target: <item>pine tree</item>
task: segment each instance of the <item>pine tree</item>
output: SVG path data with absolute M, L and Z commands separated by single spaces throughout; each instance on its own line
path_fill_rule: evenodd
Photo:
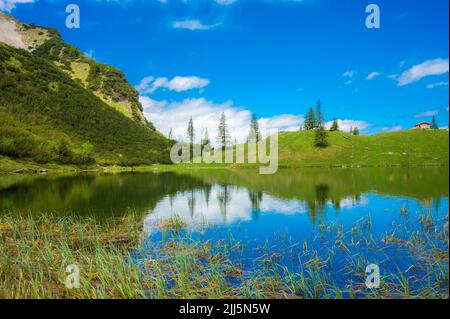
M 204 135 L 201 142 L 202 148 L 204 148 L 206 146 L 211 144 L 211 142 L 209 138 L 208 129 L 206 128 Z
M 323 125 L 319 125 L 315 132 L 315 146 L 323 148 L 328 146 L 328 134 Z
M 192 117 L 191 117 L 188 124 L 187 133 L 189 140 L 191 145 L 193 145 L 195 137 L 195 131 L 193 123 L 193 121 Z
M 330 131 L 339 131 L 339 124 L 337 120 L 338 119 L 334 119 L 330 128 Z
M 261 135 L 259 127 L 259 124 L 255 115 L 256 114 L 252 114 L 252 117 L 250 125 L 250 129 L 248 137 L 248 142 L 253 143 L 258 143 L 261 139 Z
M 435 130 L 439 129 L 439 127 L 435 116 L 433 116 L 431 125 L 431 129 Z
M 225 149 L 230 142 L 230 136 L 228 132 L 228 128 L 226 122 L 226 118 L 225 113 L 222 113 L 220 117 L 218 129 L 218 134 L 216 139 L 219 144 L 223 150 Z
M 359 135 L 360 135 L 360 133 L 358 127 L 355 127 L 353 130 L 352 134 L 356 136 Z
M 318 128 L 323 125 L 324 121 L 324 116 L 322 111 L 321 102 L 319 99 L 317 102 L 317 107 L 315 117 L 315 127 Z
M 171 140 L 172 139 L 173 131 L 171 127 L 168 134 L 168 139 Z
M 306 116 L 304 124 L 304 129 L 307 130 L 313 130 L 316 126 L 316 121 L 314 111 L 312 107 L 309 110 L 309 111 Z

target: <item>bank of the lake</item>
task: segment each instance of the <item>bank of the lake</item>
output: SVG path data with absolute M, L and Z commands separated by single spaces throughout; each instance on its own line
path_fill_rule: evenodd
M 339 225 L 327 224 L 319 225 L 317 235 L 327 234 L 330 238 L 327 252 L 323 253 L 312 243 L 304 242 L 298 247 L 287 247 L 284 253 L 287 257 L 302 260 L 302 271 L 293 271 L 279 265 L 280 253 L 272 253 L 268 247 L 262 247 L 253 269 L 247 271 L 231 257 L 243 249 L 243 243 L 229 239 L 217 242 L 196 240 L 187 237 L 182 240 L 175 240 L 183 230 L 184 222 L 176 217 L 160 226 L 168 239 L 159 245 L 147 241 L 142 235 L 142 218 L 131 212 L 119 219 L 109 219 L 107 223 L 99 223 L 92 219 L 73 216 L 60 217 L 49 214 L 21 217 L 4 214 L 0 216 L 0 298 L 298 298 L 305 299 L 330 298 L 448 298 L 448 221 L 445 226 L 425 211 L 420 217 L 421 232 L 409 229 L 408 224 L 397 224 L 381 238 L 371 234 L 371 219 L 365 219 L 350 229 L 343 229 Z M 367 257 L 354 254 L 356 250 L 394 250 L 411 263 L 408 267 L 389 273 L 381 272 L 381 285 L 376 289 L 367 289 L 365 282 L 365 267 L 370 261 Z M 79 271 L 79 287 L 66 287 L 68 265 L 75 265 Z M 338 273 L 330 272 L 332 260 L 338 259 L 340 255 L 346 256 L 346 263 Z M 422 269 L 423 277 L 417 277 L 411 269 Z
M 278 148 L 278 166 L 282 168 L 323 167 L 391 167 L 449 166 L 449 130 L 408 130 L 406 131 L 357 136 L 342 132 L 328 132 L 328 147 L 319 148 L 314 146 L 314 131 L 284 132 L 279 133 Z M 179 170 L 197 168 L 250 168 L 256 166 L 252 164 L 189 164 L 163 165 L 159 164 L 144 166 L 111 166 L 94 164 L 81 166 L 53 163 L 42 164 L 23 159 L 16 159 L 0 156 L 0 173 L 25 173 L 83 171 L 128 171 Z

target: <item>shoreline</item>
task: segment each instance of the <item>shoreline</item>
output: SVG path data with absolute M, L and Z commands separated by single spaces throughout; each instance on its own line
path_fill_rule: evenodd
M 136 166 L 102 165 L 86 166 L 66 165 L 50 163 L 48 164 L 41 164 L 30 162 L 24 162 L 8 159 L 0 158 L 0 175 L 13 174 L 31 175 L 67 173 L 82 173 L 89 172 L 108 173 L 131 172 L 161 172 L 170 171 L 222 169 L 232 170 L 247 169 L 258 169 L 265 165 L 241 164 L 223 164 L 219 165 L 203 164 L 159 164 Z M 411 164 L 283 164 L 278 166 L 278 169 L 348 169 L 371 168 L 404 168 L 427 167 L 448 167 L 450 163 L 415 163 Z

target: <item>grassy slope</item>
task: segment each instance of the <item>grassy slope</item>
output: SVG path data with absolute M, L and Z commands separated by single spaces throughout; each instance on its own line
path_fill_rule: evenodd
M 408 130 L 406 131 L 366 136 L 355 136 L 340 132 L 329 133 L 329 146 L 325 148 L 314 147 L 314 132 L 282 132 L 279 137 L 279 158 L 280 164 L 289 166 L 296 165 L 388 165 L 449 165 L 449 130 L 429 131 Z

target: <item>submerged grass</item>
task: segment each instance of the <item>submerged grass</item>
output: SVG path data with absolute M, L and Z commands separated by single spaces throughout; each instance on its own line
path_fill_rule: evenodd
M 448 219 L 443 227 L 428 212 L 418 217 L 422 229 L 410 232 L 408 224 L 393 224 L 393 230 L 377 239 L 371 234 L 371 218 L 364 219 L 346 231 L 342 226 L 329 224 L 318 225 L 311 242 L 293 243 L 286 234 L 280 236 L 283 249 L 275 249 L 267 244 L 254 249 L 254 267 L 248 267 L 243 257 L 244 244 L 230 237 L 220 241 L 196 240 L 186 234 L 181 235 L 184 223 L 178 217 L 160 226 L 167 233 L 164 240 L 156 243 L 143 236 L 141 216 L 131 213 L 124 217 L 100 222 L 94 219 L 48 215 L 19 216 L 8 214 L 0 216 L 0 298 L 448 298 Z M 382 273 L 381 287 L 375 291 L 365 288 L 365 268 L 371 257 L 363 254 L 372 251 L 382 252 L 390 249 L 404 252 L 406 257 L 414 257 L 409 267 L 407 263 L 392 273 Z M 65 288 L 66 267 L 75 263 L 80 269 L 80 289 Z M 390 261 L 376 260 L 382 265 Z

